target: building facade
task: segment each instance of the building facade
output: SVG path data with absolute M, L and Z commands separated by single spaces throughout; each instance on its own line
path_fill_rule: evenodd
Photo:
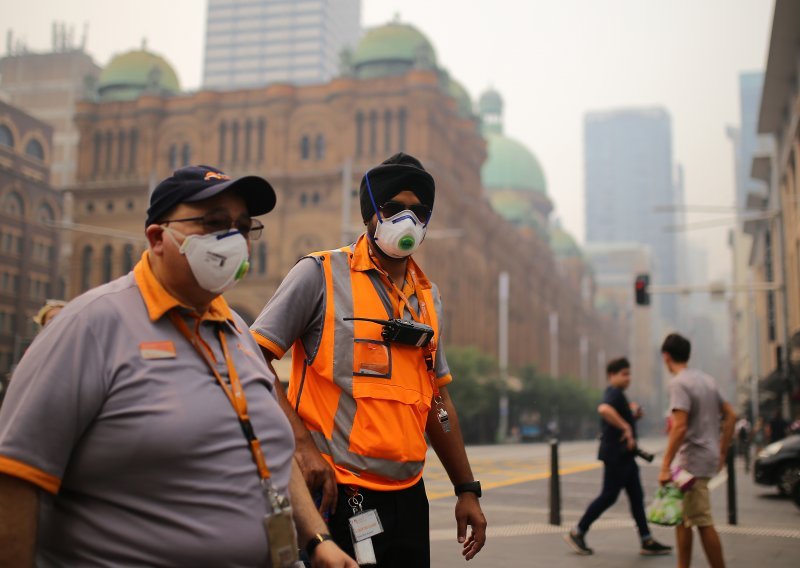
M 680 219 L 679 211 L 658 212 L 657 207 L 682 205 L 673 175 L 674 169 L 672 150 L 671 120 L 666 110 L 659 108 L 646 109 L 628 109 L 587 114 L 584 121 L 585 165 L 585 211 L 587 243 L 636 242 L 650 246 L 653 256 L 652 284 L 677 285 L 680 277 L 678 236 L 667 228 Z M 667 295 L 654 298 L 654 305 L 667 327 L 675 328 L 682 320 L 677 297 Z
M 532 364 L 547 372 L 554 343 L 558 345 L 557 375 L 577 377 L 585 375 L 598 384 L 603 353 L 618 352 L 605 320 L 593 308 L 592 285 L 583 263 L 562 262 L 539 233 L 522 231 L 495 212 L 485 194 L 480 171 L 487 158 L 486 144 L 466 91 L 436 64 L 431 43 L 413 27 L 395 22 L 369 32 L 354 54 L 352 66 L 341 76 L 323 85 L 296 86 L 278 83 L 264 88 L 226 92 L 205 91 L 192 94 L 146 94 L 130 100 L 99 100 L 81 103 L 77 119 L 82 142 L 74 195 L 73 268 L 70 282 L 75 294 L 126 273 L 144 249 L 143 227 L 149 192 L 156 182 L 184 163 L 216 164 L 233 177 L 253 173 L 268 178 L 278 193 L 278 207 L 265 218 L 265 235 L 253 246 L 251 274 L 225 297 L 247 319 L 254 319 L 296 260 L 308 252 L 341 246 L 363 232 L 357 189 L 364 172 L 398 150 L 406 151 L 420 158 L 437 182 L 436 214 L 425 245 L 414 257 L 439 286 L 444 300 L 445 342 L 454 345 L 473 345 L 487 353 L 497 355 L 499 274 L 510 273 L 509 363 L 513 366 Z M 137 145 L 117 148 L 118 137 L 106 138 L 108 132 L 125 132 Z M 374 48 L 383 33 L 395 40 L 393 53 Z M 560 314 L 557 333 L 547 333 L 553 312 Z
M 22 46 L 16 46 L 9 37 L 6 55 L 0 59 L 0 98 L 49 124 L 53 129 L 53 141 L 51 161 L 51 182 L 53 187 L 61 189 L 72 185 L 75 180 L 79 133 L 74 121 L 76 101 L 82 100 L 100 73 L 100 68 L 83 49 L 83 45 L 73 42 L 71 34 L 58 24 L 53 24 L 53 43 L 51 51 L 46 53 L 32 53 Z
M 343 51 L 355 49 L 360 33 L 360 0 L 297 0 L 289 2 L 282 0 L 208 0 L 203 86 L 207 89 L 226 90 L 258 87 L 276 83 L 286 83 L 299 85 L 325 83 L 338 74 Z
M 758 133 L 766 138 L 752 164 L 752 176 L 766 182 L 766 195 L 748 194 L 748 205 L 752 211 L 763 214 L 760 221 L 752 220 L 746 226 L 753 234 L 753 245 L 750 260 L 754 281 L 776 283 L 779 290 L 757 295 L 755 317 L 759 348 L 756 354 L 761 377 L 759 393 L 762 410 L 768 413 L 782 412 L 785 418 L 794 418 L 800 408 L 800 297 L 800 173 L 798 166 L 800 159 L 800 76 L 800 29 L 796 24 L 800 19 L 800 4 L 791 0 L 776 0 L 766 69 L 758 118 Z
M 32 319 L 47 298 L 62 296 L 63 289 L 58 270 L 60 236 L 55 224 L 62 218 L 62 195 L 50 186 L 49 164 L 54 153 L 52 127 L 15 107 L 0 101 L 0 378 L 4 378 L 38 331 Z

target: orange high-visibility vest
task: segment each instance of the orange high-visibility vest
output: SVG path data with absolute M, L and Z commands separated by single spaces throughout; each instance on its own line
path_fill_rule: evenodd
M 393 318 L 391 301 L 385 287 L 372 271 L 351 270 L 352 249 L 345 248 L 308 255 L 321 264 L 325 283 L 325 313 L 320 343 L 313 359 L 309 359 L 301 340 L 295 342 L 292 357 L 292 372 L 287 396 L 304 422 L 322 455 L 334 468 L 338 483 L 380 490 L 395 490 L 413 486 L 421 477 L 427 448 L 424 435 L 433 395 L 433 386 L 425 363 L 423 350 L 416 347 L 385 342 L 381 337 L 382 325 L 360 321 L 343 321 L 344 317 Z M 438 342 L 438 321 L 431 287 L 418 286 L 414 294 L 426 301 L 435 337 Z

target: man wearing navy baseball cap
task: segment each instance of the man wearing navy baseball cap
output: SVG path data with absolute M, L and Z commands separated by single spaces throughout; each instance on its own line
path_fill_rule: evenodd
M 275 380 L 242 318 L 229 308 L 221 294 L 243 278 L 249 265 L 249 242 L 259 238 L 264 225 L 252 217 L 272 211 L 277 198 L 268 181 L 254 175 L 233 180 L 214 167 L 194 166 L 179 169 L 152 191 L 145 229 L 149 247 L 131 273 L 77 297 L 39 335 L 18 365 L 0 415 L 0 511 L 15 511 L 17 523 L 0 523 L 0 566 L 49 565 L 295 566 L 298 554 L 297 538 L 314 543 L 313 567 L 358 568 L 328 537 L 295 461 L 293 431 L 275 396 Z M 38 516 L 40 499 L 46 505 Z

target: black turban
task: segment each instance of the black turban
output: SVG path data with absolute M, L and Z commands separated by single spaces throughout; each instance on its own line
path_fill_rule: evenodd
M 432 210 L 434 202 L 435 186 L 434 179 L 424 168 L 420 161 L 413 157 L 401 152 L 392 156 L 367 172 L 362 179 L 360 187 L 360 202 L 362 218 L 366 224 L 375 212 L 367 187 L 367 177 L 376 206 L 380 207 L 399 193 L 405 190 L 413 192 L 421 202 L 426 205 Z

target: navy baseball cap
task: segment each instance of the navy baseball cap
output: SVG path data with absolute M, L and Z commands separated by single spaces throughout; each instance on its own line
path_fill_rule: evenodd
M 159 183 L 150 196 L 150 205 L 147 211 L 146 227 L 156 222 L 180 203 L 199 201 L 213 197 L 226 190 L 235 189 L 245 201 L 250 216 L 262 215 L 271 211 L 276 203 L 276 194 L 267 180 L 257 176 L 247 176 L 233 180 L 221 171 L 213 167 L 205 165 L 183 167 L 177 170 L 169 177 Z

